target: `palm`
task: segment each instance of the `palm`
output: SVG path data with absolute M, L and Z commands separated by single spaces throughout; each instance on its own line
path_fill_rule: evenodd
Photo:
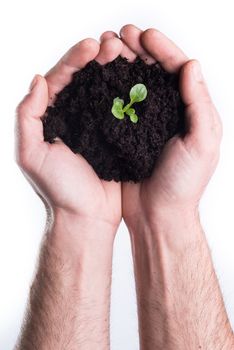
M 170 203 L 176 205 L 185 204 L 198 196 L 198 192 L 201 191 L 198 184 L 191 185 L 191 178 L 201 178 L 193 175 L 204 170 L 197 166 L 198 162 L 193 158 L 187 149 L 184 141 L 180 137 L 176 136 L 167 143 L 156 165 L 151 177 L 138 184 L 123 184 L 123 203 L 125 203 L 123 209 L 123 214 L 127 221 L 131 217 L 133 218 L 140 213 L 147 211 L 148 213 L 159 205 L 162 208 Z M 192 188 L 197 190 L 193 193 Z
M 198 203 L 211 176 L 214 171 L 218 161 L 218 152 L 203 151 L 201 156 L 195 147 L 196 138 L 194 141 L 189 134 L 183 138 L 177 135 L 170 140 L 166 145 L 159 159 L 156 164 L 151 177 L 138 184 L 124 184 L 122 193 L 123 195 L 123 215 L 126 221 L 136 218 L 138 214 L 146 212 L 150 215 L 154 216 L 154 212 L 169 206 L 176 207 L 181 207 L 188 208 L 189 205 L 196 206 Z M 188 115 L 190 106 L 187 110 Z
M 59 142 L 48 146 L 48 149 L 43 160 L 41 168 L 38 170 L 37 181 L 44 196 L 51 200 L 53 206 L 57 207 L 61 206 L 72 211 L 75 207 L 80 215 L 93 217 L 101 215 L 103 220 L 111 221 L 113 223 L 117 224 L 120 216 L 120 205 L 121 201 L 120 196 L 120 185 L 114 182 L 107 182 L 99 179 L 93 169 L 83 157 L 75 154 L 67 147 L 63 143 Z

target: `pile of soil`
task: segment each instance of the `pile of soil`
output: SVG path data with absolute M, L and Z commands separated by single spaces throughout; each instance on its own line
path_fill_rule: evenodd
M 127 59 L 119 57 L 113 61 L 103 66 L 94 61 L 89 62 L 82 70 L 74 73 L 72 81 L 58 94 L 53 106 L 48 107 L 43 119 L 44 133 L 44 139 L 52 144 L 57 136 L 74 152 L 82 155 L 92 166 L 99 177 L 105 180 L 126 181 L 138 182 L 150 176 L 164 146 L 167 141 L 178 132 L 183 132 L 184 126 L 184 107 L 179 93 L 178 82 L 178 75 L 167 73 L 158 63 L 148 65 L 138 57 L 134 62 L 130 63 Z M 139 118 L 136 124 L 132 123 L 127 115 L 123 120 L 116 119 L 111 111 L 113 99 L 117 97 L 124 99 L 125 105 L 129 102 L 129 91 L 136 83 L 143 83 L 148 91 L 147 99 L 133 105 Z

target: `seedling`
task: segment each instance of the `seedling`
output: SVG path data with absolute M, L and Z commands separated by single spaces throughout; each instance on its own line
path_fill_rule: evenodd
M 124 108 L 124 100 L 117 97 L 113 100 L 113 104 L 111 112 L 118 119 L 124 119 L 125 113 L 130 117 L 130 119 L 133 123 L 137 123 L 138 121 L 138 117 L 136 113 L 135 114 L 135 109 L 130 107 L 134 104 L 134 103 L 143 101 L 146 98 L 147 94 L 147 89 L 145 85 L 140 83 L 133 86 L 130 91 L 130 103 L 128 103 Z

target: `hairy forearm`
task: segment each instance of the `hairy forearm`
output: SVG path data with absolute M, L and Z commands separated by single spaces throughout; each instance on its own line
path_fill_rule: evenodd
M 112 255 L 114 229 L 107 224 L 82 219 L 75 216 L 70 216 L 58 214 L 49 226 L 41 248 L 38 270 L 31 288 L 28 310 L 20 339 L 16 350 L 40 350 L 99 349 L 109 349 L 109 316 Z
M 152 224 L 145 224 L 144 220 L 138 223 L 137 229 L 130 228 L 132 243 L 136 278 L 141 349 L 146 350 L 159 349 L 172 350 L 219 349 L 231 350 L 234 345 L 233 334 L 227 316 L 218 283 L 213 266 L 208 246 L 200 224 L 198 214 L 185 213 L 178 215 L 173 212 L 165 216 L 161 213 Z

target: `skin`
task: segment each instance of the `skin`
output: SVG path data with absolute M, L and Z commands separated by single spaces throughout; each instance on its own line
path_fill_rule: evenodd
M 92 39 L 85 39 L 70 49 L 58 63 L 44 77 L 36 76 L 33 82 L 29 93 L 20 104 L 17 110 L 16 127 L 16 155 L 17 161 L 22 171 L 44 203 L 48 214 L 46 232 L 42 245 L 37 273 L 31 289 L 30 300 L 25 322 L 16 349 L 77 349 L 78 344 L 80 349 L 109 349 L 109 311 L 113 241 L 122 216 L 121 203 L 121 185 L 113 181 L 107 182 L 100 180 L 86 160 L 79 155 L 75 155 L 70 149 L 59 140 L 54 144 L 44 143 L 42 123 L 40 118 L 44 113 L 48 105 L 52 103 L 56 93 L 62 89 L 71 79 L 73 72 L 83 67 L 90 61 L 95 58 L 99 63 L 104 64 L 116 58 L 122 50 L 123 45 L 120 39 L 112 38 L 101 44 Z
M 160 62 L 164 69 L 172 73 L 180 73 L 180 87 L 181 95 L 186 107 L 186 117 L 187 131 L 185 136 L 177 135 L 168 142 L 150 178 L 138 184 L 126 183 L 122 184 L 123 217 L 130 232 L 135 271 L 138 305 L 140 341 L 141 349 L 171 349 L 231 349 L 234 345 L 233 333 L 227 316 L 204 233 L 199 220 L 198 205 L 205 188 L 217 165 L 222 134 L 222 127 L 219 116 L 211 99 L 198 61 L 189 59 L 177 46 L 156 29 L 149 29 L 143 32 L 133 25 L 125 25 L 120 32 L 120 37 L 129 49 L 148 63 Z
M 205 237 L 199 220 L 198 205 L 203 192 L 218 162 L 222 129 L 219 116 L 211 100 L 197 61 L 191 60 L 167 38 L 154 28 L 143 31 L 132 25 L 125 25 L 120 32 L 120 36 L 110 31 L 103 33 L 99 43 L 92 39 L 83 40 L 72 48 L 45 77 L 36 76 L 30 92 L 18 107 L 16 128 L 17 134 L 16 155 L 19 166 L 45 204 L 48 215 L 46 231 L 42 246 L 37 273 L 31 289 L 30 300 L 25 322 L 16 349 L 109 349 L 109 309 L 112 253 L 114 237 L 122 216 L 126 222 L 131 237 L 136 281 L 141 349 L 182 349 L 230 349 L 234 346 L 233 335 L 227 316 Z M 86 161 L 80 155 L 75 155 L 59 140 L 51 145 L 44 142 L 40 117 L 59 91 L 71 80 L 71 74 L 94 58 L 101 64 L 109 63 L 120 54 L 132 61 L 138 55 L 149 64 L 159 61 L 168 72 L 180 72 L 180 89 L 186 108 L 187 134 L 182 137 L 178 135 L 169 141 L 151 177 L 139 184 L 107 182 L 100 180 Z

